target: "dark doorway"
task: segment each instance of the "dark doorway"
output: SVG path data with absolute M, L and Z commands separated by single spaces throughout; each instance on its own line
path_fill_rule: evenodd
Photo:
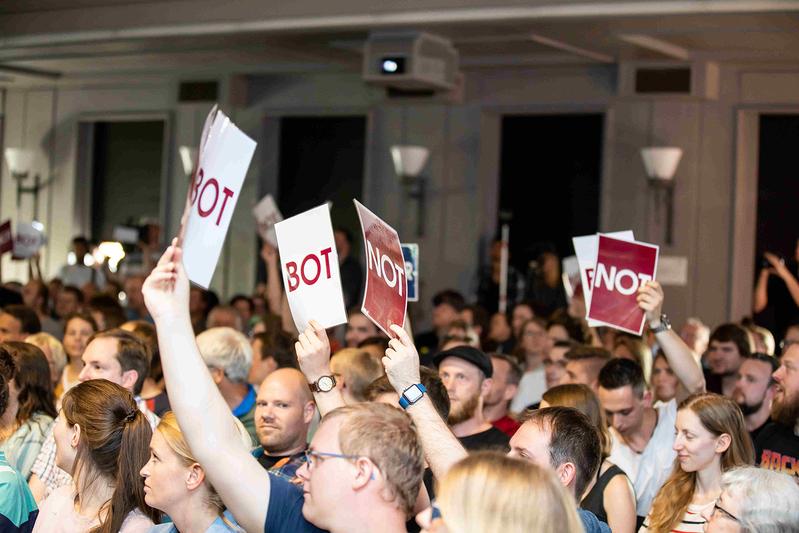
M 346 228 L 355 236 L 353 243 L 356 250 L 360 248 L 360 228 L 352 199 L 361 197 L 363 187 L 366 132 L 366 118 L 362 116 L 340 116 L 336 117 L 286 117 L 281 120 L 280 130 L 279 181 L 278 204 L 284 216 L 289 217 L 328 201 L 333 203 L 331 217 L 334 225 Z
M 98 122 L 94 124 L 92 160 L 91 228 L 92 238 L 99 240 L 111 238 L 115 225 L 139 225 L 149 219 L 158 220 L 160 213 L 164 135 L 164 121 L 132 121 L 128 122 Z
M 535 259 L 544 247 L 553 246 L 561 257 L 573 255 L 572 236 L 594 233 L 598 230 L 603 126 L 603 114 L 569 114 L 565 115 L 539 115 L 507 116 L 502 118 L 501 145 L 500 224 L 510 222 L 510 248 L 512 261 L 522 272 L 526 271 L 529 261 Z
M 797 274 L 796 246 L 799 235 L 799 212 L 796 208 L 796 200 L 799 196 L 799 182 L 796 178 L 793 164 L 799 145 L 799 115 L 762 114 L 759 120 L 758 197 L 757 206 L 756 260 L 755 273 L 759 275 L 763 266 L 763 254 L 768 251 L 783 258 L 795 277 Z M 771 330 L 777 338 L 781 337 L 788 324 L 799 318 L 799 309 L 793 302 L 784 283 L 777 276 L 771 275 L 768 284 L 769 306 L 755 318 L 758 322 Z

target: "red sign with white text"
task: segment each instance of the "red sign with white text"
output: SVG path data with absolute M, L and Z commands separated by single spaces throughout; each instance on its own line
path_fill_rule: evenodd
M 0 255 L 1 255 L 12 250 L 14 246 L 14 242 L 11 225 L 11 221 L 8 220 L 0 224 Z
M 407 301 L 407 286 L 405 265 L 400 242 L 397 232 L 368 209 L 357 201 L 353 199 L 359 216 L 363 233 L 367 272 L 362 312 L 390 337 L 394 337 L 389 328 L 394 323 L 404 328 Z
M 597 259 L 592 282 L 592 294 L 588 318 L 605 325 L 641 336 L 645 319 L 643 310 L 637 305 L 637 291 L 642 284 L 655 278 L 659 249 L 656 245 L 612 238 L 605 235 L 599 235 Z

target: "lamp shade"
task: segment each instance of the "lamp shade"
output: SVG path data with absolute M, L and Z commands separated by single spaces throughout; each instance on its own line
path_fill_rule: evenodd
M 419 176 L 427 161 L 430 153 L 429 149 L 421 146 L 402 145 L 396 145 L 391 147 L 391 153 L 395 170 L 398 176 L 415 178 Z
M 197 148 L 186 146 L 180 146 L 179 151 L 184 172 L 187 176 L 191 175 L 194 168 L 195 163 L 197 159 L 198 152 Z
M 6 148 L 4 152 L 6 162 L 11 173 L 14 174 L 25 174 L 31 171 L 32 167 L 34 154 L 33 150 L 17 148 Z
M 643 160 L 647 175 L 651 179 L 669 181 L 673 179 L 675 173 L 683 152 L 682 148 L 674 147 L 648 147 L 641 149 L 641 155 Z

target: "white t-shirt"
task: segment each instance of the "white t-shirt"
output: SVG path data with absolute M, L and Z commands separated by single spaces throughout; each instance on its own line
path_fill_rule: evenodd
M 638 516 L 647 516 L 655 496 L 672 471 L 676 454 L 673 448 L 677 406 L 676 400 L 654 406 L 658 414 L 657 424 L 650 440 L 642 453 L 637 453 L 627 446 L 615 430 L 611 427 L 612 445 L 612 451 L 608 459 L 624 471 L 632 482 L 636 495 Z
M 96 517 L 90 518 L 79 514 L 75 509 L 74 503 L 75 493 L 72 484 L 55 489 L 40 505 L 39 512 L 33 531 L 35 533 L 78 533 L 87 532 L 99 525 L 99 521 Z M 120 528 L 119 533 L 146 533 L 153 527 L 153 522 L 137 509 L 127 515 Z
M 514 412 L 522 412 L 530 405 L 541 401 L 543 393 L 547 390 L 546 384 L 545 373 L 542 365 L 536 369 L 531 371 L 525 372 L 520 381 L 517 393 L 511 403 L 510 409 Z

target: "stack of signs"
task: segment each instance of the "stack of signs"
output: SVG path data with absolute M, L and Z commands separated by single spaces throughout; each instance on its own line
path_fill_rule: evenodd
M 275 224 L 274 228 L 280 256 L 282 275 L 292 316 L 298 331 L 302 332 L 308 327 L 310 320 L 315 320 L 326 328 L 336 326 L 347 321 L 341 282 L 338 259 L 329 209 L 326 203 L 315 208 Z
M 659 250 L 657 246 L 635 241 L 632 232 L 621 232 L 616 234 L 604 234 L 573 238 L 575 249 L 578 258 L 583 287 L 590 290 L 584 290 L 588 321 L 591 326 L 604 325 L 638 335 L 642 334 L 644 322 L 644 313 L 637 303 L 637 291 L 642 284 L 655 278 Z
M 197 170 L 189 190 L 180 233 L 184 256 L 184 263 L 189 280 L 206 289 L 210 284 L 250 162 L 256 146 L 255 142 L 242 132 L 215 106 L 207 118 L 201 141 Z
M 405 265 L 400 241 L 397 232 L 368 209 L 357 201 L 353 199 L 358 213 L 363 234 L 367 268 L 367 273 L 362 312 L 385 333 L 392 338 L 390 326 L 394 324 L 404 328 L 408 294 Z
M 14 246 L 14 242 L 11 225 L 11 220 L 8 220 L 0 224 L 0 255 L 1 255 L 12 250 Z
M 418 244 L 412 243 L 401 243 L 406 272 L 407 286 L 407 301 L 411 302 L 415 302 L 419 300 L 419 248 Z
M 30 223 L 24 222 L 18 224 L 13 246 L 13 259 L 27 259 L 34 256 L 43 247 L 46 242 L 45 236 L 42 231 L 42 226 L 39 222 Z
M 278 245 L 274 227 L 277 223 L 282 221 L 283 217 L 276 204 L 271 194 L 267 194 L 253 209 L 253 215 L 256 219 L 258 235 L 264 240 L 277 249 Z

